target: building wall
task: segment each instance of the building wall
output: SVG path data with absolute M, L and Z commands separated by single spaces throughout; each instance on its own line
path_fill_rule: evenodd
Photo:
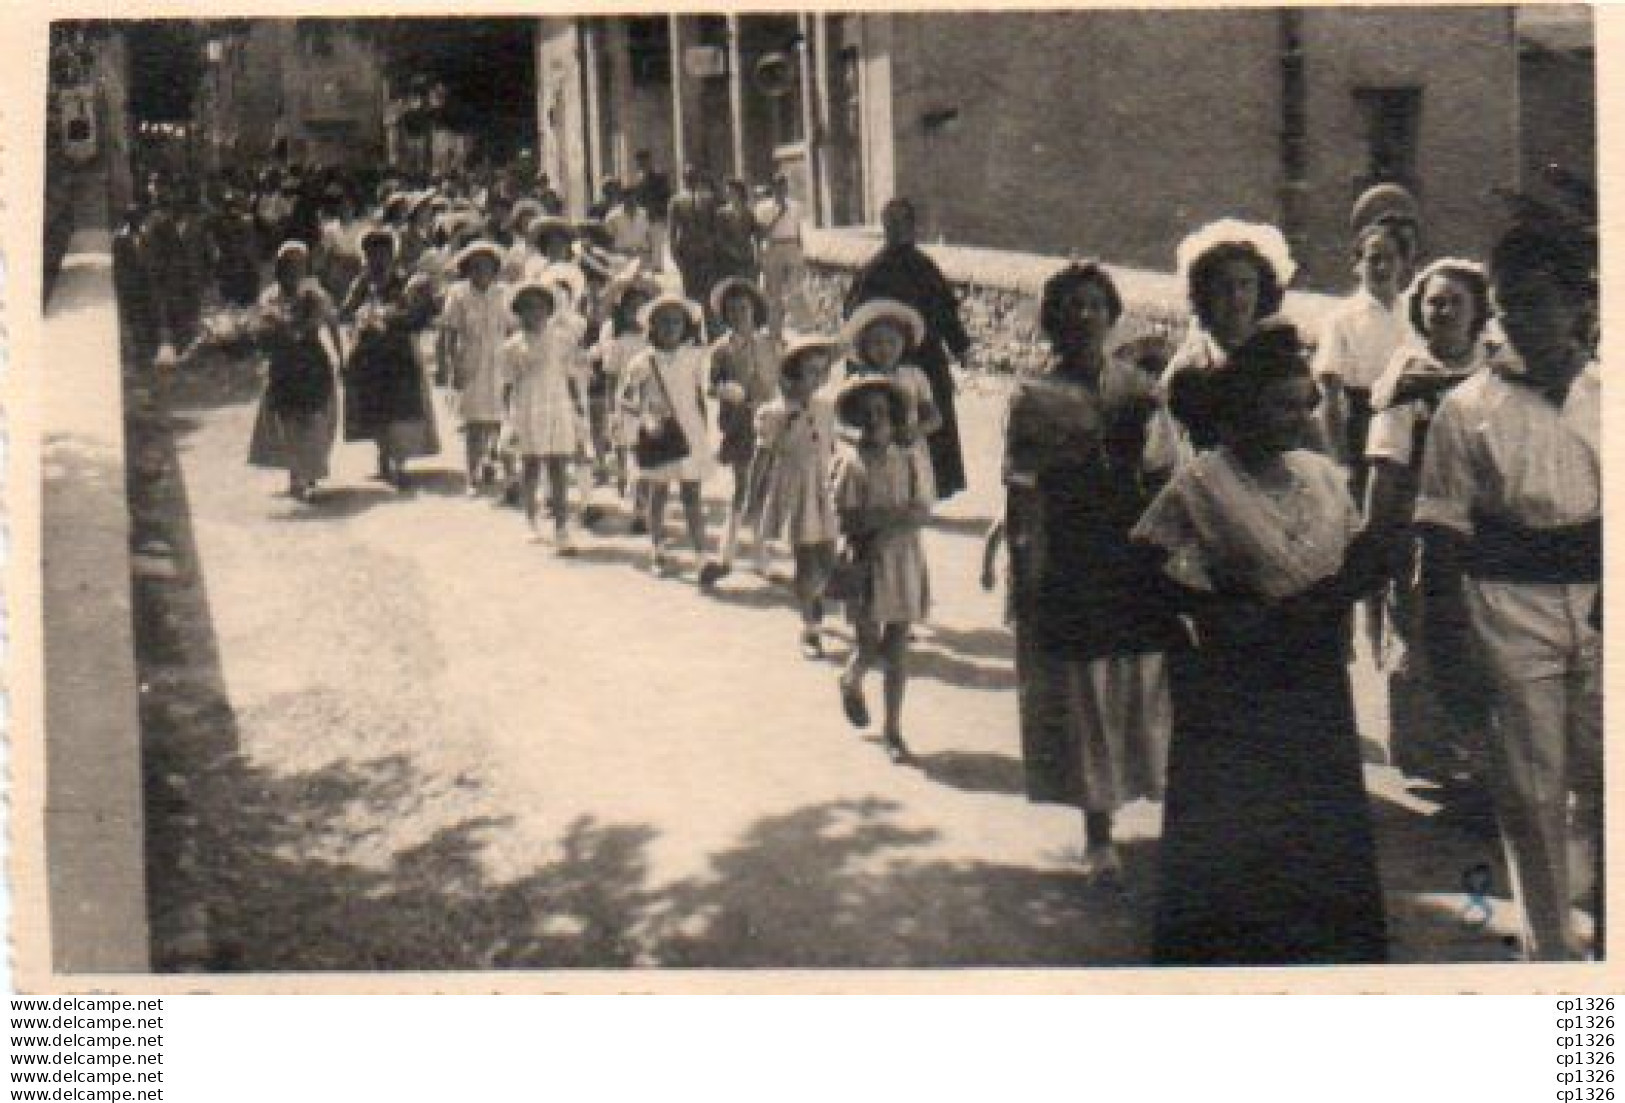
M 1121 264 L 1168 269 L 1181 236 L 1207 220 L 1226 215 L 1279 222 L 1281 215 L 1282 70 L 1279 12 L 1227 10 L 875 16 L 890 27 L 889 73 L 871 56 L 865 67 L 871 86 L 890 84 L 888 99 L 871 93 L 865 112 L 890 110 L 896 193 L 919 201 L 925 238 L 1039 252 L 1096 254 Z M 1352 99 L 1355 87 L 1417 85 L 1423 89 L 1418 153 L 1430 251 L 1481 251 L 1482 228 L 1495 217 L 1488 189 L 1515 174 L 1515 53 L 1509 9 L 1460 8 L 1430 11 L 1306 9 L 1304 24 L 1309 147 L 1302 264 L 1308 286 L 1337 289 L 1347 285 L 1346 214 L 1367 158 L 1364 125 Z M 880 174 L 870 174 L 870 203 L 883 199 Z
M 1593 181 L 1596 177 L 1596 76 L 1594 52 L 1588 50 L 1558 53 L 1526 48 L 1520 60 L 1520 125 L 1523 151 L 1522 166 L 1526 181 L 1535 182 L 1545 165 L 1556 164 Z
M 1353 286 L 1346 245 L 1347 213 L 1365 164 L 1365 142 L 1353 95 L 1354 88 L 1414 85 L 1422 89 L 1418 154 L 1420 198 L 1426 220 L 1425 249 L 1431 255 L 1483 256 L 1504 207 L 1490 189 L 1517 181 L 1516 44 L 1511 8 L 1462 8 L 1386 12 L 1370 9 L 1306 9 L 1304 32 L 1307 59 L 1310 186 L 1307 213 L 1307 247 L 1300 259 L 1314 283 L 1333 290 Z
M 1278 82 L 1260 77 L 1273 71 L 1274 15 L 1233 9 L 1225 12 L 1130 12 L 892 16 L 891 75 L 896 192 L 920 202 L 924 235 L 963 243 L 1059 253 L 1075 250 L 1138 266 L 1169 268 L 1175 244 L 1187 229 L 1221 213 L 1267 218 L 1275 215 L 1277 180 Z M 958 116 L 931 126 L 951 110 Z

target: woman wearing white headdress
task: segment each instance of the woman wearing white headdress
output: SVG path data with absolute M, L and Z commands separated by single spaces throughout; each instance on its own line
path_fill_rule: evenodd
M 1147 448 L 1147 468 L 1164 476 L 1186 463 L 1198 450 L 1212 447 L 1217 441 L 1211 399 L 1206 393 L 1206 377 L 1223 367 L 1231 352 L 1249 340 L 1261 323 L 1278 312 L 1296 268 L 1284 235 L 1273 226 L 1227 218 L 1212 222 L 1185 237 L 1176 251 L 1177 270 L 1187 290 L 1194 318 L 1186 339 L 1169 363 L 1161 381 L 1164 410 L 1153 422 Z

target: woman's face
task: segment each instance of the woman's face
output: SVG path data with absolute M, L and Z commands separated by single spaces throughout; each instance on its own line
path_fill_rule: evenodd
M 1233 343 L 1243 340 L 1251 333 L 1257 321 L 1262 283 L 1257 262 L 1241 257 L 1230 257 L 1219 265 L 1211 284 L 1211 313 L 1216 336 Z
M 1303 446 L 1310 432 L 1313 415 L 1321 399 L 1314 380 L 1306 373 L 1292 378 L 1276 380 L 1264 385 L 1243 425 L 1239 427 L 1243 439 L 1260 450 L 1270 453 L 1279 453 Z
M 1096 280 L 1088 280 L 1075 286 L 1063 299 L 1057 319 L 1056 345 L 1063 351 L 1077 351 L 1101 348 L 1112 327 L 1112 301 L 1105 288 Z
M 731 331 L 741 334 L 747 334 L 755 330 L 755 305 L 753 299 L 745 292 L 736 292 L 726 296 L 722 305 L 725 321 Z
M 1446 274 L 1430 277 L 1420 291 L 1420 309 L 1424 333 L 1431 350 L 1444 354 L 1459 354 L 1469 346 L 1472 340 L 1475 309 L 1472 292 L 1465 282 Z
M 907 347 L 907 340 L 902 330 L 896 323 L 889 320 L 880 320 L 867 325 L 860 335 L 858 343 L 862 357 L 870 366 L 883 370 L 892 368 L 900 361 Z
M 686 333 L 688 319 L 684 311 L 674 306 L 668 306 L 655 311 L 650 320 L 651 341 L 658 348 L 669 351 L 680 346 Z
M 1403 256 L 1397 241 L 1391 232 L 1372 232 L 1365 237 L 1356 264 L 1356 271 L 1363 285 L 1376 294 L 1391 296 L 1405 276 Z

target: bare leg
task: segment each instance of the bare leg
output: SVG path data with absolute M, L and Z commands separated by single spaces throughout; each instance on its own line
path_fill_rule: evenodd
M 884 736 L 888 754 L 896 761 L 906 760 L 910 755 L 901 734 L 901 716 L 908 675 L 908 641 L 909 629 L 906 624 L 894 623 L 883 626 L 880 642 L 881 657 L 884 673 Z
M 704 560 L 706 552 L 705 523 L 700 483 L 693 481 L 680 482 L 679 494 L 685 517 L 690 540 L 695 550 L 697 564 Z
M 558 456 L 549 456 L 547 460 L 550 504 L 554 514 L 554 524 L 557 551 L 561 554 L 573 554 L 574 547 L 570 540 L 568 526 L 568 460 Z
M 664 556 L 664 518 L 669 491 L 668 485 L 663 482 L 646 482 L 647 506 L 646 524 L 654 553 L 656 568 L 663 566 Z
M 524 456 L 522 462 L 522 487 L 521 492 L 522 504 L 527 521 L 534 531 L 537 525 L 538 505 L 538 491 L 542 462 L 541 458 L 536 456 Z

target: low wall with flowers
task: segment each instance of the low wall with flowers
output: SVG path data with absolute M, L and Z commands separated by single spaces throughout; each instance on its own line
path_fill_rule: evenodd
M 1041 372 L 1048 356 L 1047 344 L 1037 330 L 1038 309 L 1043 283 L 1069 261 L 1064 257 L 942 244 L 921 246 L 941 269 L 960 297 L 961 315 L 974 343 L 966 368 L 969 372 L 999 376 Z M 808 301 L 820 329 L 832 332 L 840 326 L 843 301 L 854 274 L 883 244 L 878 233 L 864 229 L 807 231 Z M 1160 337 L 1173 347 L 1183 340 L 1190 320 L 1185 288 L 1175 274 L 1118 267 L 1107 263 L 1126 307 L 1116 337 L 1125 342 L 1148 336 Z M 1284 311 L 1312 341 L 1321 317 L 1336 300 L 1323 294 L 1290 292 Z

